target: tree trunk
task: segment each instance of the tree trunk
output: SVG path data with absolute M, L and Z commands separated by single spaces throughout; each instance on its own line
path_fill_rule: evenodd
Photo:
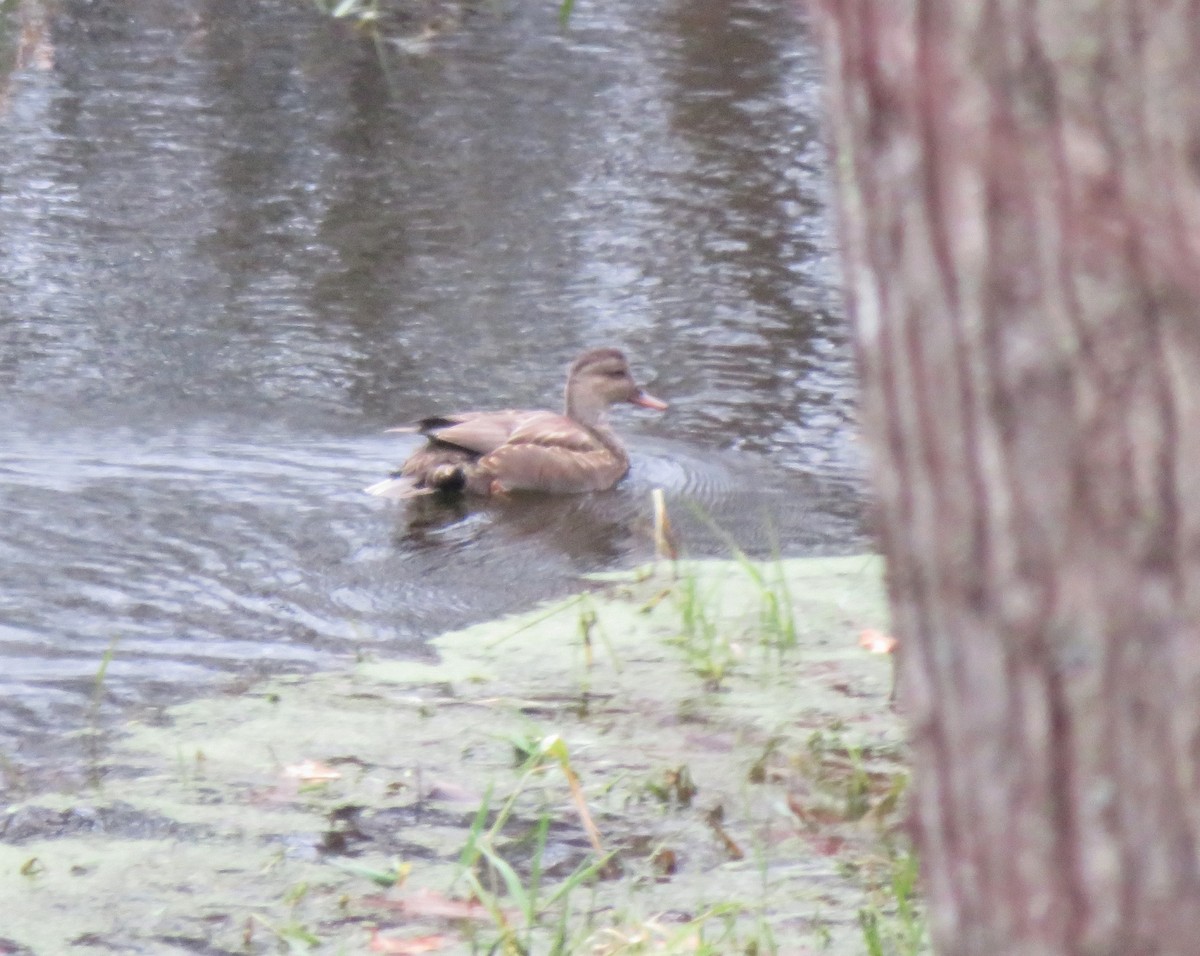
M 860 359 L 862 422 L 871 452 L 896 630 L 902 646 L 901 703 L 911 722 L 915 753 L 913 813 L 935 945 L 942 954 L 1106 954 L 1200 954 L 1200 36 L 1200 3 L 1161 0 L 817 0 L 826 63 L 848 300 Z

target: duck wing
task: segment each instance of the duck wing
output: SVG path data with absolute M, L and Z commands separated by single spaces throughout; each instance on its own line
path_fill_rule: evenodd
M 594 432 L 565 416 L 547 412 L 528 416 L 515 427 L 506 442 L 481 458 L 477 471 L 508 491 L 527 490 L 554 493 L 575 493 L 608 489 L 623 476 L 628 467 L 627 457 L 600 441 Z
M 472 412 L 426 418 L 417 423 L 416 430 L 431 441 L 439 444 L 452 446 L 479 456 L 489 454 L 502 446 L 531 419 L 542 416 L 559 417 L 551 413 L 522 410 L 504 410 L 485 412 Z

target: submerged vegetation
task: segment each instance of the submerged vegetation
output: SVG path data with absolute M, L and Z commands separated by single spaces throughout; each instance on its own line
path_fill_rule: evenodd
M 172 946 L 192 952 L 422 952 L 618 956 L 646 953 L 790 954 L 823 952 L 907 956 L 925 951 L 923 923 L 914 896 L 916 863 L 898 825 L 907 777 L 901 736 L 888 703 L 890 660 L 858 646 L 860 631 L 884 626 L 878 563 L 872 557 L 751 562 L 740 555 L 735 561 L 668 563 L 595 582 L 587 592 L 537 611 L 447 635 L 434 642 L 439 661 L 359 663 L 352 671 L 279 680 L 233 697 L 182 704 L 161 721 L 137 726 L 99 763 L 97 787 L 81 795 L 41 795 L 11 807 L 0 825 L 0 891 L 12 903 L 0 940 L 46 953 L 82 941 L 115 949 Z

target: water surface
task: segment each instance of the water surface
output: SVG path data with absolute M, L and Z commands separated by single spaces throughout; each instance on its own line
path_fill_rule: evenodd
M 43 753 L 47 739 L 93 721 L 92 680 L 110 647 L 101 712 L 113 717 L 263 671 L 320 666 L 360 654 L 417 654 L 427 635 L 571 589 L 585 572 L 629 565 L 650 556 L 649 489 L 664 486 L 691 553 L 723 553 L 728 546 L 689 511 L 693 505 L 751 550 L 797 554 L 860 549 L 860 481 L 851 424 L 853 387 L 831 268 L 815 58 L 795 11 L 772 0 L 580 3 L 568 30 L 559 30 L 552 4 L 491 4 L 421 50 L 387 56 L 291 0 L 80 0 L 60 4 L 0 61 L 14 63 L 0 93 L 0 759 Z M 360 493 L 414 446 L 382 429 L 440 409 L 557 404 L 565 366 L 579 350 L 606 343 L 626 348 L 646 386 L 672 403 L 665 416 L 629 411 L 615 416 L 635 459 L 630 478 L 608 494 L 436 511 L 403 509 Z

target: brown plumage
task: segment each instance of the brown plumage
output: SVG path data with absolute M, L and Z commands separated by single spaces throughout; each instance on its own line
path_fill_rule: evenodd
M 568 369 L 564 412 L 521 410 L 474 412 L 428 417 L 401 431 L 418 432 L 428 439 L 393 476 L 366 489 L 370 494 L 401 499 L 440 491 L 487 495 L 512 491 L 534 491 L 563 494 L 603 490 L 612 487 L 628 471 L 628 457 L 620 441 L 605 422 L 609 406 L 622 401 L 661 411 L 668 406 L 636 385 L 624 355 L 614 348 L 600 348 L 581 354 Z

